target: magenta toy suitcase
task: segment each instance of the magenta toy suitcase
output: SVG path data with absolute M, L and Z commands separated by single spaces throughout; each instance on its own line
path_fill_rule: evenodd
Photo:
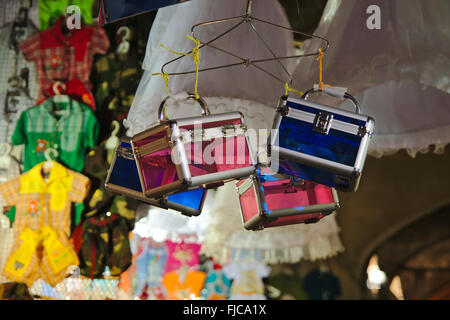
M 203 111 L 203 116 L 167 120 L 164 114 L 166 98 L 159 107 L 159 122 L 147 130 L 134 136 L 131 141 L 143 191 L 146 196 L 153 198 L 179 192 L 201 188 L 206 189 L 219 186 L 225 182 L 247 176 L 255 172 L 256 168 L 255 156 L 251 150 L 243 115 L 239 112 L 233 112 L 211 115 L 205 102 L 201 98 L 197 99 L 191 93 L 187 98 L 192 98 L 199 103 Z
M 240 180 L 236 183 L 238 192 L 241 212 L 244 227 L 248 230 L 262 230 L 265 228 L 296 224 L 305 223 L 314 223 L 331 213 L 339 208 L 339 203 L 337 193 L 335 189 L 327 186 L 318 184 L 290 176 L 278 174 L 274 174 L 265 168 L 258 169 L 256 173 L 248 178 Z

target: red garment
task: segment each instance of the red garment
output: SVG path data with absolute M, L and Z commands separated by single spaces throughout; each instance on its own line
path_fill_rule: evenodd
M 37 100 L 38 104 L 54 94 L 53 90 L 53 86 L 56 81 L 60 81 L 66 84 L 66 88 L 67 94 L 71 93 L 78 100 L 95 110 L 95 104 L 91 91 L 92 85 L 89 80 L 94 54 L 105 54 L 108 50 L 110 43 L 106 33 L 103 28 L 96 26 L 88 26 L 84 25 L 79 29 L 74 29 L 69 31 L 67 36 L 62 33 L 62 27 L 65 22 L 64 17 L 60 17 L 56 22 L 53 27 L 39 33 L 34 34 L 19 44 L 19 46 L 26 60 L 35 62 L 39 87 L 39 94 Z

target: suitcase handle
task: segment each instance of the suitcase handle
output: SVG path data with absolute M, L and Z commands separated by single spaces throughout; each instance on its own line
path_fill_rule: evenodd
M 324 90 L 322 91 L 317 88 L 312 88 L 304 93 L 302 97 L 302 99 L 307 100 L 309 94 L 314 93 L 320 92 L 324 92 L 331 96 L 334 96 L 328 92 L 327 91 L 324 87 Z M 360 114 L 360 106 L 357 100 L 353 96 L 346 92 L 345 92 L 343 97 L 352 101 L 356 108 L 356 113 Z
M 191 93 L 188 93 L 188 97 L 184 100 L 192 99 L 196 101 L 200 106 L 202 110 L 202 115 L 210 115 L 210 112 L 206 102 L 200 97 L 196 98 L 195 94 Z M 158 117 L 161 121 L 165 121 L 170 120 L 165 116 L 166 101 L 170 98 L 172 97 L 168 96 L 161 103 L 158 109 Z

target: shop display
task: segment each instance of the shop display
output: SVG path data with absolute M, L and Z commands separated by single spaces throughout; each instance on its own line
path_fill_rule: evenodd
M 279 226 L 302 223 L 315 223 L 339 208 L 339 203 L 337 193 L 333 188 L 285 175 L 275 174 L 268 168 L 263 167 L 258 169 L 256 174 L 251 176 L 236 183 L 242 217 L 245 228 L 249 230 L 261 230 L 265 228 Z
M 79 252 L 80 262 L 80 269 L 81 275 L 90 278 L 102 278 L 107 266 L 109 271 L 109 275 L 113 277 L 117 277 L 130 266 L 132 257 L 129 240 L 129 235 L 130 229 L 125 219 L 116 213 L 111 214 L 98 214 L 85 220 L 82 227 L 82 244 Z
M 102 28 L 95 26 L 82 25 L 81 29 L 76 29 L 70 30 L 66 27 L 64 18 L 60 17 L 52 27 L 31 36 L 19 44 L 20 49 L 26 60 L 34 62 L 36 66 L 37 76 L 37 80 L 39 84 L 39 93 L 37 99 L 36 104 L 40 104 L 48 98 L 56 94 L 55 89 L 55 83 L 63 88 L 57 90 L 71 96 L 80 102 L 87 105 L 95 111 L 95 100 L 91 91 L 92 85 L 89 80 L 94 54 L 105 54 L 109 47 L 109 40 Z
M 41 275 L 48 283 L 54 286 L 67 275 L 67 268 L 72 264 L 78 265 L 78 259 L 68 238 L 70 234 L 70 219 L 71 203 L 76 202 L 82 202 L 86 196 L 90 185 L 89 180 L 81 174 L 66 168 L 60 164 L 54 162 L 42 162 L 23 174 L 0 185 L 0 195 L 3 200 L 4 205 L 10 206 L 15 205 L 17 211 L 13 226 L 15 241 L 11 249 L 11 253 L 2 272 L 4 276 L 11 280 L 25 282 L 28 286 Z M 40 244 L 44 247 L 43 256 L 38 255 L 37 248 Z M 64 254 L 64 260 L 55 255 L 55 249 Z M 47 178 L 43 177 L 41 172 L 46 172 Z
M 383 16 L 383 27 L 367 35 L 368 0 L 306 2 L 297 4 L 298 13 L 290 12 L 294 5 L 272 0 L 158 0 L 145 2 L 121 0 L 40 0 L 20 1 L 4 0 L 0 5 L 0 188 L 0 299 L 81 300 L 334 300 L 344 297 L 339 277 L 330 270 L 345 271 L 349 281 L 357 272 L 342 269 L 346 261 L 356 265 L 365 263 L 361 256 L 348 256 L 332 265 L 325 262 L 346 250 L 341 239 L 341 226 L 359 227 L 368 222 L 381 223 L 377 216 L 367 215 L 367 221 L 354 220 L 351 212 L 364 212 L 364 203 L 377 189 L 360 183 L 363 172 L 368 181 L 377 181 L 366 160 L 368 154 L 381 155 L 404 148 L 411 154 L 433 143 L 442 149 L 448 141 L 447 79 L 447 30 L 422 25 L 430 19 L 438 21 L 447 5 L 437 0 L 435 7 L 412 0 L 418 21 L 399 11 L 405 4 L 373 2 L 392 12 Z M 375 249 L 355 244 L 349 232 L 343 235 L 346 244 L 364 253 Z M 80 25 L 73 28 L 69 6 L 77 6 L 81 14 Z M 320 11 L 320 16 L 305 19 L 300 31 L 292 29 L 299 18 Z M 386 22 L 398 33 L 386 39 Z M 386 220 L 391 229 L 401 226 L 397 220 Z M 397 167 L 386 171 L 397 173 Z
M 218 264 L 214 264 L 207 273 L 207 276 L 205 280 L 204 287 L 202 290 L 202 298 L 208 300 L 227 300 L 230 294 L 231 280 L 224 274 L 222 266 Z
M 17 122 L 15 130 L 11 139 L 13 144 L 18 145 L 24 144 L 24 171 L 27 171 L 39 163 L 45 160 L 45 152 L 49 147 L 57 150 L 59 155 L 57 160 L 71 169 L 77 171 L 81 172 L 84 167 L 85 152 L 96 144 L 98 133 L 98 121 L 91 109 L 85 105 L 75 100 L 69 98 L 61 101 L 54 96 L 36 106 L 23 111 Z
M 262 279 L 268 277 L 271 269 L 262 263 L 257 261 L 247 260 L 249 261 L 243 261 L 239 263 L 231 263 L 224 266 L 223 269 L 224 274 L 233 281 L 231 287 L 229 300 L 267 300 L 266 296 L 264 294 L 264 284 Z
M 160 198 L 149 198 L 144 195 L 142 191 L 141 184 L 130 140 L 124 138 L 118 146 L 112 161 L 105 185 L 106 189 L 111 192 L 128 196 L 151 205 L 166 209 L 172 209 L 178 211 L 188 216 L 200 215 L 206 196 L 207 191 L 204 189 L 200 189 L 173 194 Z
M 203 99 L 197 97 L 193 94 L 189 94 L 186 98 L 192 98 L 201 105 L 203 116 L 169 120 L 164 116 L 166 99 L 161 103 L 158 113 L 161 121 L 147 130 L 132 137 L 131 141 L 133 148 L 144 194 L 149 197 L 158 197 L 177 192 L 195 189 L 216 187 L 226 181 L 249 175 L 255 171 L 256 160 L 250 146 L 246 130 L 245 121 L 241 113 L 237 112 L 210 115 L 209 109 Z
M 277 163 L 282 173 L 296 176 L 335 188 L 342 191 L 353 192 L 357 190 L 362 173 L 370 140 L 373 134 L 374 121 L 371 117 L 360 114 L 358 102 L 349 93 L 342 93 L 342 96 L 354 102 L 357 109 L 356 114 L 346 111 L 311 102 L 306 100 L 308 93 L 317 92 L 319 89 L 313 89 L 305 94 L 302 100 L 284 96 L 280 100 L 272 128 L 275 132 L 269 137 L 270 141 L 268 146 L 272 161 Z M 323 92 L 330 93 L 331 89 L 325 88 Z

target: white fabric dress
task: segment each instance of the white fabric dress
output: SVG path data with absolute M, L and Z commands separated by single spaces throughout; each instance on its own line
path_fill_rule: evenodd
M 323 82 L 334 86 L 347 87 L 349 92 L 355 96 L 361 104 L 362 112 L 375 118 L 375 133 L 369 148 L 369 154 L 379 156 L 405 148 L 412 157 L 419 151 L 426 152 L 430 145 L 435 145 L 434 151 L 441 152 L 444 145 L 450 142 L 450 83 L 449 79 L 450 61 L 450 26 L 448 16 L 450 9 L 450 2 L 445 0 L 428 1 L 424 0 L 398 0 L 394 1 L 372 0 L 329 0 L 315 33 L 330 40 L 330 47 L 324 56 Z M 301 59 L 294 76 L 294 86 L 300 90 L 309 90 L 318 80 L 318 62 L 313 59 Z M 371 30 L 365 26 L 370 15 L 366 11 L 370 5 L 376 5 L 380 8 L 381 30 Z M 317 50 L 320 43 L 315 40 L 305 42 L 302 50 Z M 338 99 L 325 99 L 321 101 L 336 106 L 342 102 Z M 351 108 L 351 103 L 345 103 L 342 107 Z
M 177 213 L 142 205 L 139 215 L 145 215 L 148 211 L 148 217 L 136 223 L 137 232 L 144 236 L 159 236 L 160 240 L 173 237 L 177 233 L 198 234 L 202 239 L 202 253 L 212 257 L 221 264 L 241 261 L 241 257 L 253 256 L 264 263 L 294 263 L 304 259 L 312 260 L 331 257 L 344 249 L 339 238 L 339 228 L 333 214 L 316 224 L 310 225 L 298 225 L 267 229 L 259 232 L 246 231 L 242 224 L 234 181 L 208 194 L 204 209 L 200 217 L 186 218 Z M 145 71 L 138 88 L 126 122 L 130 135 L 141 132 L 157 120 L 157 109 L 165 93 L 165 84 L 161 76 L 154 76 L 164 63 L 177 56 L 161 48 L 160 43 L 177 52 L 187 52 L 194 47 L 193 42 L 185 37 L 190 31 L 191 26 L 202 21 L 241 15 L 245 13 L 246 1 L 194 0 L 159 10 L 150 32 L 146 55 L 143 65 Z M 199 74 L 198 92 L 207 102 L 212 114 L 231 111 L 243 112 L 248 128 L 259 129 L 271 128 L 275 111 L 274 107 L 280 96 L 284 94 L 284 85 L 256 68 L 239 66 L 226 69 L 203 72 Z M 248 25 L 241 25 L 215 45 L 249 58 L 267 58 L 272 57 Z M 255 26 L 278 56 L 294 55 L 293 36 L 289 32 L 255 22 Z M 280 3 L 272 0 L 258 0 L 253 3 L 252 13 L 256 17 L 274 22 L 283 26 L 290 26 Z M 207 47 L 200 49 L 200 68 L 236 62 L 234 58 Z M 191 116 L 200 112 L 190 99 L 170 107 L 167 114 L 171 118 Z M 191 75 L 170 77 L 169 92 L 193 91 L 195 75 Z M 226 29 L 231 24 L 222 24 L 215 27 L 199 27 L 196 36 L 203 41 L 207 41 Z M 166 67 L 165 72 L 177 72 L 193 70 L 194 64 L 191 58 L 186 57 Z M 268 62 L 260 65 L 284 79 L 288 78 L 277 62 Z M 287 70 L 291 72 L 295 69 L 295 61 L 284 60 Z M 209 223 L 207 227 L 199 221 L 209 215 Z M 256 143 L 264 146 L 265 138 Z

